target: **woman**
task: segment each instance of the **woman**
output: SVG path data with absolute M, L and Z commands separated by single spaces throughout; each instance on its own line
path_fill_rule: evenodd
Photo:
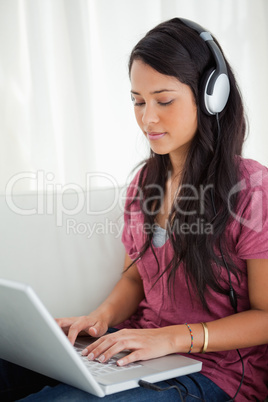
M 85 331 L 94 337 L 101 337 L 82 352 L 90 358 L 105 361 L 124 349 L 131 350 L 127 356 L 118 361 L 119 365 L 174 353 L 186 353 L 203 362 L 202 372 L 157 384 L 169 390 L 160 393 L 141 388 L 105 397 L 108 400 L 181 400 L 180 394 L 174 386 L 178 387 L 185 400 L 226 401 L 264 400 L 267 391 L 268 300 L 267 290 L 268 278 L 268 219 L 267 215 L 268 175 L 267 168 L 252 160 L 245 160 L 240 156 L 245 133 L 245 121 L 241 97 L 232 71 L 216 43 L 202 28 L 188 21 L 175 18 L 159 25 L 149 32 L 132 50 L 129 65 L 132 98 L 137 121 L 151 148 L 150 156 L 129 186 L 125 211 L 125 224 L 122 239 L 126 249 L 125 267 L 121 278 L 108 298 L 97 310 L 87 316 L 57 319 L 58 323 L 68 334 L 72 344 L 80 332 Z M 60 400 L 64 398 L 93 401 L 99 398 L 59 383 L 30 396 L 24 400 Z M 120 330 L 104 336 L 110 326 Z M 216 66 L 216 77 L 212 77 Z

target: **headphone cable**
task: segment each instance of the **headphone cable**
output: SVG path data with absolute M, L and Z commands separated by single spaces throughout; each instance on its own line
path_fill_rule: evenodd
M 235 313 L 237 313 L 237 296 L 232 284 L 231 277 L 231 275 L 229 267 L 225 258 L 223 252 L 221 245 L 221 238 L 219 238 L 219 248 L 223 262 L 228 274 L 229 284 L 229 296 L 230 302 L 233 308 Z M 239 350 L 240 349 L 236 349 L 240 359 L 242 367 L 242 375 L 240 383 L 238 388 L 233 398 L 226 402 L 230 402 L 234 401 L 240 390 L 243 384 L 245 371 L 243 358 Z M 214 191 L 212 187 L 211 190 L 211 200 L 214 214 L 214 218 L 216 217 L 217 213 L 215 202 Z M 216 118 L 218 131 L 217 138 L 218 139 L 217 143 L 219 144 L 219 140 L 221 132 L 219 118 L 219 113 L 216 113 Z

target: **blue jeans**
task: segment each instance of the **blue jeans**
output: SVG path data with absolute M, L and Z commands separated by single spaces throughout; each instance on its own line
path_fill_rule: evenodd
M 0 401 L 5 402 L 18 400 L 28 402 L 54 401 L 101 402 L 102 400 L 106 402 L 130 402 L 159 401 L 163 402 L 182 401 L 181 397 L 177 389 L 173 388 L 160 392 L 153 390 L 142 388 L 137 388 L 110 395 L 100 398 L 80 390 L 66 384 L 61 383 L 39 374 L 0 359 Z M 187 402 L 196 402 L 200 401 L 213 402 L 225 402 L 231 399 L 228 395 L 209 379 L 199 373 L 194 374 L 183 376 L 167 381 L 166 380 L 155 384 L 162 388 L 167 388 L 173 385 L 179 388 L 183 399 Z

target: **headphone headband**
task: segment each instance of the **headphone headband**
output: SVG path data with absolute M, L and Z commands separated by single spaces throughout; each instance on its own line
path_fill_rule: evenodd
M 204 82 L 203 87 L 201 101 L 202 99 L 203 110 L 209 115 L 213 115 L 222 111 L 226 105 L 229 96 L 230 90 L 230 84 L 226 64 L 223 55 L 218 46 L 213 39 L 210 33 L 198 24 L 190 20 L 181 18 L 179 20 L 185 25 L 189 27 L 198 33 L 201 39 L 205 41 L 211 52 L 215 61 L 216 69 L 211 70 L 206 74 L 202 80 Z

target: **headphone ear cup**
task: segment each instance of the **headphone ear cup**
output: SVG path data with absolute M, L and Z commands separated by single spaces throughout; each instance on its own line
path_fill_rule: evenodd
M 213 72 L 215 72 L 215 68 L 210 68 L 206 73 L 205 72 L 201 78 L 200 83 L 200 106 L 202 111 L 206 114 L 210 116 L 215 114 L 215 113 L 209 110 L 207 99 L 207 88 Z
M 229 95 L 230 91 L 230 84 L 228 76 L 223 72 L 219 74 L 215 69 L 211 69 L 204 75 L 204 79 L 201 79 L 201 105 L 202 109 L 206 114 L 210 115 L 214 115 L 221 112 L 225 107 L 228 100 Z

